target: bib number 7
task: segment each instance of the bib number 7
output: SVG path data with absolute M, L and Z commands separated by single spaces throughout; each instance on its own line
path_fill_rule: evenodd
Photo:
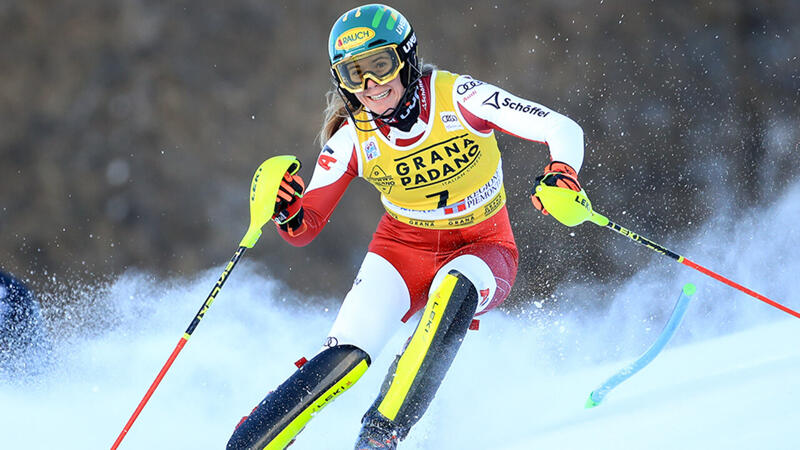
M 449 196 L 449 192 L 446 190 L 438 192 L 426 196 L 426 198 L 432 198 L 439 197 L 439 202 L 438 200 L 437 208 L 441 208 L 446 206 L 449 203 L 447 203 Z

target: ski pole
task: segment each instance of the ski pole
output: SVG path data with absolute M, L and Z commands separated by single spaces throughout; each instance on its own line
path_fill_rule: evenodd
M 589 221 L 599 226 L 608 228 L 652 250 L 667 256 L 682 264 L 692 268 L 793 316 L 800 318 L 800 313 L 766 297 L 696 263 L 648 239 L 613 222 L 603 215 L 592 210 L 592 206 L 584 191 L 577 192 L 569 189 L 546 185 L 542 182 L 535 188 L 536 194 L 541 200 L 546 210 L 561 223 L 571 227 Z
M 609 220 L 603 216 L 595 213 L 598 218 L 599 223 L 592 219 L 592 222 L 611 229 L 618 233 L 659 253 L 661 253 L 673 259 L 682 264 L 692 268 L 704 274 L 724 283 L 772 306 L 800 319 L 800 313 L 789 308 L 725 277 L 697 263 L 637 234 Z
M 217 281 L 210 293 L 193 319 L 171 354 L 113 444 L 110 450 L 116 450 L 169 369 L 208 310 L 239 260 L 249 248 L 253 247 L 261 235 L 261 229 L 271 218 L 274 212 L 274 203 L 281 180 L 285 172 L 296 173 L 300 168 L 300 162 L 293 156 L 287 155 L 270 158 L 260 165 L 253 176 L 250 192 L 250 224 L 246 233 L 242 239 L 237 250 Z

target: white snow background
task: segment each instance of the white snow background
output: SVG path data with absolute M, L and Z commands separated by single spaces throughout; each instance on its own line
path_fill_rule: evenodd
M 482 317 L 480 332 L 470 332 L 431 408 L 399 448 L 406 449 L 742 449 L 799 449 L 800 320 L 657 254 L 648 266 L 623 286 L 576 286 L 560 289 L 562 299 L 585 299 L 600 295 L 614 296 L 609 309 L 553 314 L 532 306 L 530 311 L 494 312 Z M 109 449 L 214 284 L 226 262 L 194 278 L 156 282 L 146 274 L 128 273 L 99 293 L 87 288 L 79 297 L 75 323 L 99 322 L 92 332 L 75 331 L 54 344 L 51 360 L 41 374 L 0 384 L 0 447 L 7 449 Z M 245 256 L 119 448 L 124 449 L 222 449 L 239 419 L 294 370 L 293 362 L 302 356 L 310 358 L 319 350 L 335 314 L 338 298 L 305 305 L 292 301 L 294 294 L 270 277 L 265 268 Z M 678 242 L 647 236 L 703 265 L 796 310 L 800 309 L 797 250 L 800 246 L 800 187 L 798 183 L 767 209 L 739 219 L 716 218 L 691 239 Z M 411 324 L 400 330 L 361 381 L 314 418 L 291 449 L 352 449 L 362 414 L 372 402 L 392 358 L 412 330 Z M 608 377 L 644 352 L 660 333 L 685 282 L 693 282 L 698 288 L 682 325 L 666 349 L 650 365 L 611 392 L 598 408 L 583 409 L 589 393 Z M 631 242 L 626 252 L 650 252 Z M 609 231 L 608 240 L 626 239 Z

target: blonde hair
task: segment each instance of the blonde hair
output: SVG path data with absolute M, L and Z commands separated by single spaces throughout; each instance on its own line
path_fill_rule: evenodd
M 323 113 L 324 117 L 323 124 L 318 136 L 320 143 L 320 147 L 324 146 L 331 137 L 341 126 L 344 121 L 350 117 L 346 106 L 338 87 L 334 85 L 325 95 L 327 105 Z M 426 76 L 436 70 L 436 66 L 431 64 L 425 64 L 420 61 L 422 69 L 422 77 Z M 356 116 L 364 107 L 360 106 L 357 110 L 351 112 Z
M 337 86 L 333 86 L 325 95 L 327 105 L 323 113 L 324 117 L 323 124 L 318 136 L 320 143 L 320 147 L 324 146 L 331 137 L 341 126 L 344 121 L 349 118 L 347 107 Z M 354 115 L 359 113 L 363 107 L 359 107 L 356 111 L 352 111 Z

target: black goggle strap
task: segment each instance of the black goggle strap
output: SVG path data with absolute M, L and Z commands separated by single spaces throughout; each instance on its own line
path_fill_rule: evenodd
M 409 23 L 410 31 L 403 41 L 401 41 L 397 48 L 398 55 L 399 55 L 402 62 L 408 62 L 409 56 L 415 51 L 417 44 L 417 39 L 415 33 L 413 29 Z
M 355 128 L 363 132 L 371 132 L 380 129 L 380 126 L 372 120 L 378 117 L 368 111 L 373 118 L 367 119 L 357 119 L 354 115 L 353 109 L 352 111 L 350 106 L 356 106 L 351 104 L 351 102 L 346 98 L 346 94 L 354 97 L 354 94 L 344 92 L 340 87 L 336 89 L 337 94 L 341 97 L 345 104 L 345 108 Z M 358 125 L 364 123 L 372 123 L 373 127 L 371 128 L 363 128 Z M 386 113 L 393 113 L 396 109 L 391 109 Z M 359 102 L 355 109 L 357 109 L 362 106 Z

